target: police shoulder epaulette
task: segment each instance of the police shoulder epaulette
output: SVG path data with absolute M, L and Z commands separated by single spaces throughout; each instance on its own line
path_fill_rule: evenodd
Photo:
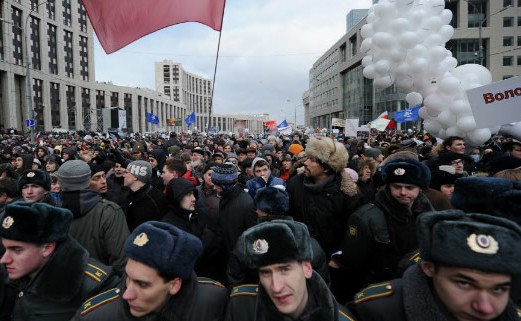
M 355 321 L 355 319 L 347 313 L 341 309 L 339 307 L 338 312 L 338 320 L 341 321 Z
M 256 296 L 258 291 L 258 285 L 256 284 L 245 284 L 247 285 L 242 285 L 234 287 L 230 295 L 230 298 L 241 296 Z
M 355 304 L 359 304 L 365 302 L 370 301 L 374 299 L 391 296 L 394 292 L 394 288 L 390 282 L 385 282 L 383 283 L 375 284 L 368 287 L 364 289 L 356 294 L 354 300 Z
M 89 277 L 99 283 L 100 282 L 106 278 L 108 274 L 105 270 L 95 264 L 91 262 L 86 265 L 84 269 L 84 273 Z
M 408 259 L 409 261 L 409 262 L 413 263 L 417 263 L 421 261 L 420 253 L 418 249 L 417 251 L 416 251 L 410 255 Z
M 114 288 L 99 294 L 95 296 L 84 302 L 82 306 L 81 315 L 83 316 L 103 305 L 115 300 L 119 298 L 121 290 L 118 288 Z
M 225 288 L 223 284 L 217 281 L 210 278 L 204 277 L 198 277 L 197 280 L 199 284 L 208 284 L 216 286 L 220 288 Z

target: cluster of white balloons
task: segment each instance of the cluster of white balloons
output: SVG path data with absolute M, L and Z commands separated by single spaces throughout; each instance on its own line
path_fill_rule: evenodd
M 361 29 L 361 34 L 364 39 L 361 45 L 361 51 L 365 54 L 362 61 L 364 77 L 373 79 L 373 84 L 376 89 L 382 90 L 394 84 L 400 91 L 408 93 L 405 100 L 412 106 L 424 104 L 418 113 L 424 120 L 424 128 L 430 133 L 443 139 L 449 136 L 462 136 L 478 146 L 490 138 L 492 131 L 488 128 L 477 128 L 465 91 L 491 83 L 492 78 L 489 70 L 481 65 L 471 64 L 457 66 L 457 61 L 445 47 L 445 43 L 452 37 L 454 30 L 449 24 L 452 18 L 452 12 L 445 8 L 445 0 L 381 0 L 368 11 L 367 22 Z

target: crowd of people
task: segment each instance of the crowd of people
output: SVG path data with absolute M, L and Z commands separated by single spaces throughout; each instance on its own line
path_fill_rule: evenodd
M 368 320 L 520 320 L 521 312 L 515 305 L 521 303 L 518 278 L 521 273 L 521 216 L 521 143 L 510 137 L 496 136 L 483 146 L 467 147 L 464 138 L 453 136 L 440 141 L 427 133 L 391 131 L 376 133 L 367 139 L 336 136 L 308 135 L 298 131 L 288 135 L 263 134 L 206 136 L 171 133 L 121 139 L 100 133 L 40 134 L 34 144 L 26 136 L 3 133 L 0 137 L 0 320 Z

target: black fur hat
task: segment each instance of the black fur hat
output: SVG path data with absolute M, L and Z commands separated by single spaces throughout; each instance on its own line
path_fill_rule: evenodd
M 49 173 L 41 170 L 26 170 L 19 176 L 18 181 L 18 187 L 21 192 L 24 185 L 29 184 L 34 184 L 42 187 L 48 191 L 51 189 L 51 179 Z
M 382 177 L 385 184 L 396 183 L 401 183 L 415 185 L 423 188 L 428 187 L 431 179 L 431 174 L 429 168 L 419 161 L 409 158 L 399 158 L 387 163 L 382 170 Z
M 255 269 L 260 267 L 278 263 L 283 263 L 293 261 L 311 260 L 313 256 L 309 232 L 305 224 L 298 222 L 286 220 L 271 220 L 273 221 L 261 223 L 250 228 L 243 233 L 237 242 L 236 249 L 240 259 L 248 266 Z
M 417 230 L 419 242 L 420 254 L 422 259 L 451 266 L 475 269 L 482 271 L 516 275 L 521 274 L 521 265 L 519 261 L 521 254 L 521 227 L 510 220 L 486 214 L 466 213 L 460 210 L 445 210 L 447 211 L 425 213 L 419 216 L 417 222 Z
M 151 267 L 159 271 L 163 276 L 172 277 L 180 277 L 183 279 L 189 279 L 195 264 L 202 252 L 202 244 L 200 240 L 192 234 L 185 232 L 170 224 L 162 222 L 153 221 L 149 221 L 138 226 L 131 234 L 127 240 L 124 247 L 126 256 Z
M 255 202 L 256 208 L 261 210 L 269 214 L 276 215 L 286 215 L 289 210 L 289 195 L 283 188 L 274 187 L 268 186 L 270 187 L 266 187 L 258 189 L 255 195 Z
M 452 207 L 468 212 L 479 212 L 507 218 L 521 224 L 521 183 L 507 179 L 495 177 L 464 177 L 456 180 L 455 185 L 454 192 L 451 198 Z
M 18 202 L 14 202 L 6 206 L 4 215 L 2 217 L 2 224 L 0 230 L 0 237 L 8 239 L 38 244 L 50 242 L 60 242 L 67 238 L 73 215 L 70 210 L 49 205 L 49 204 L 37 202 L 36 203 Z

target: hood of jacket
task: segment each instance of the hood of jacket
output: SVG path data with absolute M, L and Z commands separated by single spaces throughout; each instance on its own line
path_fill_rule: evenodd
M 89 190 L 81 190 L 79 191 L 62 192 L 62 207 L 71 210 L 75 218 L 81 217 L 85 215 L 100 202 L 102 198 L 99 193 Z

